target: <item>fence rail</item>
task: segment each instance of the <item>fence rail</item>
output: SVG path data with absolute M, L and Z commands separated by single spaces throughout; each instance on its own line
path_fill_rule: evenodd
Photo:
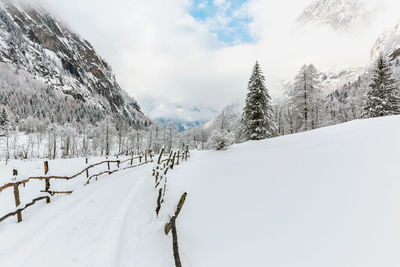
M 51 185 L 50 182 L 51 179 L 56 180 L 69 180 L 74 179 L 85 173 L 87 181 L 84 185 L 88 185 L 93 178 L 97 179 L 100 176 L 107 174 L 111 174 L 121 170 L 138 167 L 146 164 L 153 161 L 153 155 L 150 150 L 148 154 L 147 151 L 141 155 L 129 158 L 122 161 L 120 160 L 107 160 L 96 163 L 86 167 L 81 171 L 71 176 L 55 176 L 57 175 L 44 176 L 30 177 L 20 181 L 12 183 L 8 183 L 0 187 L 0 193 L 9 188 L 14 188 L 14 194 L 15 204 L 17 209 L 7 214 L 0 218 L 0 222 L 2 222 L 8 218 L 13 216 L 17 216 L 17 221 L 20 222 L 22 221 L 22 212 L 29 207 L 35 205 L 38 201 L 46 199 L 46 203 L 50 203 L 51 197 L 57 194 L 70 194 L 74 191 L 54 191 L 50 190 Z M 43 196 L 33 199 L 30 203 L 26 204 L 23 208 L 20 208 L 20 197 L 19 186 L 22 185 L 25 187 L 29 182 L 35 180 L 41 180 L 45 181 L 45 189 L 40 191 L 40 193 L 46 193 L 50 196 Z M 97 166 L 106 165 L 107 163 L 107 170 L 97 173 L 90 175 L 89 171 Z M 48 162 L 44 162 L 45 174 L 47 174 L 48 170 Z M 110 164 L 116 164 L 118 169 L 111 170 Z M 121 168 L 121 164 L 123 164 L 128 162 L 128 166 Z M 133 164 L 138 158 L 139 163 Z M 86 165 L 88 161 L 86 158 Z M 144 158 L 144 161 L 141 160 Z

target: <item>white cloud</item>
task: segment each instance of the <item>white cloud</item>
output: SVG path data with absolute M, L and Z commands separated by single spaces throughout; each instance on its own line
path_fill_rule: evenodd
M 197 5 L 198 10 L 199 9 L 203 9 L 207 8 L 207 1 L 206 0 L 201 2 L 200 1 Z
M 223 6 L 227 5 L 229 3 L 225 0 L 214 0 L 213 2 L 214 6 L 220 7 Z
M 245 96 L 247 83 L 254 61 L 259 60 L 267 77 L 273 95 L 279 94 L 280 88 L 274 86 L 272 80 L 293 78 L 301 64 L 313 62 L 319 69 L 341 68 L 368 64 L 369 58 L 369 51 L 380 32 L 394 23 L 400 6 L 398 2 L 391 0 L 385 0 L 386 6 L 382 6 L 380 15 L 372 26 L 349 33 L 337 33 L 325 28 L 321 28 L 306 32 L 297 29 L 294 22 L 309 0 L 250 0 L 235 16 L 253 15 L 254 20 L 250 25 L 251 34 L 256 38 L 257 42 L 253 44 L 239 44 L 233 47 L 222 44 L 208 29 L 213 25 L 201 24 L 188 14 L 190 0 L 117 0 L 113 1 L 97 0 L 42 0 L 64 19 L 71 27 L 94 44 L 99 51 L 112 65 L 123 88 L 142 103 L 150 99 L 188 105 L 210 106 L 219 108 Z M 214 4 L 223 5 L 225 1 L 215 0 Z M 232 18 L 220 17 L 222 21 Z

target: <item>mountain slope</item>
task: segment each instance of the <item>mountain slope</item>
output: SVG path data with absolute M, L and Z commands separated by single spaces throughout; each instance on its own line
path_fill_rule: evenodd
M 380 53 L 384 53 L 390 60 L 395 61 L 396 61 L 397 65 L 395 66 L 399 66 L 400 52 L 400 23 L 396 24 L 393 28 L 386 31 L 378 38 L 373 47 L 371 50 L 371 59 L 376 59 L 379 55 Z
M 120 88 L 110 66 L 99 56 L 90 43 L 68 29 L 44 9 L 36 5 L 2 0 L 0 4 L 0 62 L 6 63 L 9 70 L 1 74 L 3 81 L 13 72 L 21 73 L 30 85 L 35 79 L 38 88 L 50 90 L 60 98 L 66 98 L 68 103 L 62 107 L 67 108 L 69 104 L 74 105 L 75 101 L 80 105 L 83 101 L 86 111 L 82 119 L 89 119 L 95 112 L 95 117 L 103 118 L 107 116 L 120 116 L 131 122 L 143 122 L 147 120 L 141 111 L 136 101 Z M 24 90 L 25 84 L 20 84 L 16 86 Z M 50 116 L 52 112 L 48 110 L 46 115 Z M 23 117 L 27 114 L 17 114 Z M 3 88 L 11 86 L 3 85 Z M 3 105 L 7 105 L 4 100 Z M 66 121 L 56 121 L 62 123 Z

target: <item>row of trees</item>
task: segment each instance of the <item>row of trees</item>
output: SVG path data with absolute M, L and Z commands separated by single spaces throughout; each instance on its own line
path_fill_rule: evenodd
M 371 75 L 366 74 L 359 77 L 357 81 L 344 85 L 341 89 L 327 95 L 321 91 L 321 74 L 312 64 L 302 66 L 293 83 L 287 89 L 285 98 L 272 102 L 265 84 L 265 79 L 258 62 L 254 66 L 252 74 L 248 84 L 248 94 L 243 110 L 231 106 L 224 110 L 216 121 L 216 125 L 211 131 L 210 146 L 220 150 L 234 142 L 238 143 L 249 140 L 258 140 L 273 137 L 279 135 L 291 134 L 361 118 L 368 118 L 400 114 L 400 93 L 398 83 L 393 77 L 390 61 L 382 54 L 377 60 Z M 227 118 L 230 122 L 222 123 Z
M 182 148 L 183 150 L 187 143 L 192 148 L 197 147 L 201 148 L 203 139 L 203 148 L 205 148 L 205 137 L 201 138 L 201 131 L 194 130 L 179 133 L 175 126 L 171 124 L 159 125 L 154 124 L 147 127 L 138 128 L 127 124 L 125 120 L 117 120 L 113 118 L 107 118 L 94 125 L 89 123 L 75 122 L 62 125 L 52 123 L 48 120 L 40 120 L 33 117 L 29 117 L 18 122 L 10 122 L 7 127 L 0 127 L 2 134 L 0 134 L 0 148 L 1 158 L 7 159 L 12 158 L 20 159 L 43 158 L 53 159 L 58 158 L 121 155 L 129 155 L 132 153 L 136 154 L 146 150 L 151 150 L 157 153 L 164 147 L 167 151 Z M 2 121 L 2 116 L 0 116 L 0 126 Z

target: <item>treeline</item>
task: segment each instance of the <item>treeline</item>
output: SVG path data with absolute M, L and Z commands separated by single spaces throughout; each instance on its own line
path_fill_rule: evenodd
M 12 122 L 7 119 L 1 119 L 8 112 L 4 109 L 0 113 L 0 148 L 1 158 L 5 159 L 60 158 L 120 155 L 129 155 L 132 153 L 136 154 L 148 150 L 158 153 L 163 147 L 168 151 L 175 149 L 183 149 L 188 145 L 192 148 L 196 147 L 200 143 L 194 130 L 179 133 L 175 126 L 171 124 L 159 125 L 154 124 L 147 127 L 139 128 L 129 125 L 123 120 L 117 120 L 110 118 L 101 121 L 94 125 L 89 123 L 79 122 L 67 123 L 62 125 L 44 122 L 34 119 L 29 119 L 23 120 L 19 123 Z
M 207 128 L 209 137 L 208 142 L 212 143 L 211 147 L 221 149 L 233 143 L 239 143 L 249 140 L 258 140 L 277 136 L 302 132 L 357 119 L 368 118 L 400 114 L 400 100 L 399 81 L 393 77 L 393 69 L 397 66 L 381 54 L 371 70 L 360 76 L 356 81 L 347 83 L 341 88 L 327 94 L 321 89 L 321 74 L 312 64 L 302 66 L 292 84 L 288 85 L 284 97 L 273 101 L 269 95 L 264 76 L 258 63 L 254 67 L 248 86 L 248 93 L 245 106 L 232 105 L 226 108 L 215 120 L 211 127 Z

